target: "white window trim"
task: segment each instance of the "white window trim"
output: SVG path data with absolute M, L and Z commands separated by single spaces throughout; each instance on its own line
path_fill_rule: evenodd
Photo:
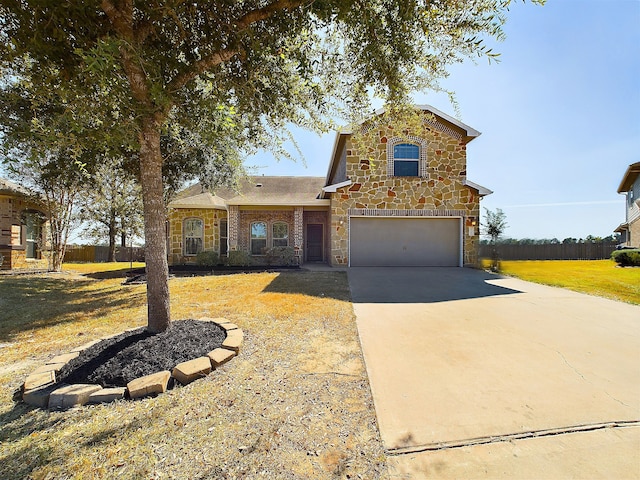
M 265 244 L 265 248 L 268 247 L 269 241 L 269 223 L 265 221 L 260 220 L 256 221 L 252 221 L 250 224 L 249 233 L 249 251 L 250 255 L 255 256 L 260 256 L 263 254 L 253 254 L 253 242 L 254 238 L 252 234 L 253 226 L 254 224 L 258 224 L 260 223 L 265 225 L 265 235 L 264 240 Z M 256 237 L 255 240 L 262 240 L 264 239 Z
M 187 253 L 187 245 L 186 238 L 187 240 L 186 231 L 186 223 L 191 220 L 196 220 L 201 222 L 202 228 L 202 237 L 188 237 L 191 238 L 201 238 L 202 244 L 202 251 L 204 251 L 204 234 L 205 224 L 203 219 L 198 217 L 186 217 L 182 222 L 183 227 L 182 229 L 183 255 L 186 257 L 194 257 L 200 252 L 194 253 L 196 254 L 191 253 Z
M 275 247 L 274 242 L 276 240 L 283 240 L 283 238 L 276 238 L 273 231 L 275 226 L 278 225 L 285 225 L 287 228 L 287 234 L 286 238 L 287 244 L 286 246 L 289 246 L 290 232 L 290 227 L 288 223 L 284 221 L 274 221 L 271 225 L 271 242 L 270 242 L 272 247 Z

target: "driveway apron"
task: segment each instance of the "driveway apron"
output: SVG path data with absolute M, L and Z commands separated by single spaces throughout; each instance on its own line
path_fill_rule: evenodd
M 464 268 L 361 268 L 349 268 L 348 275 L 357 322 L 383 443 L 389 453 L 417 452 L 492 443 L 497 437 L 510 441 L 528 437 L 546 436 L 618 426 L 636 430 L 633 437 L 635 457 L 628 459 L 640 475 L 638 421 L 640 417 L 640 307 Z

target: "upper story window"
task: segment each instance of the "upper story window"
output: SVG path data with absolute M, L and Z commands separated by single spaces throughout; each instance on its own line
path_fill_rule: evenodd
M 387 144 L 387 157 L 388 161 L 387 168 L 387 174 L 390 176 L 405 177 L 427 177 L 427 160 L 426 156 L 427 148 L 427 142 L 418 137 L 410 136 L 408 137 L 395 137 L 390 139 Z
M 251 225 L 251 247 L 250 245 L 252 255 L 262 255 L 267 245 L 267 226 L 265 222 L 253 222 Z
M 196 255 L 203 250 L 203 241 L 204 229 L 203 220 L 195 218 L 185 219 L 183 224 L 184 246 L 184 256 L 191 256 Z
M 272 224 L 272 247 L 284 247 L 288 246 L 288 224 L 280 222 Z
M 393 149 L 394 176 L 419 176 L 420 149 L 417 145 L 402 143 L 394 146 Z

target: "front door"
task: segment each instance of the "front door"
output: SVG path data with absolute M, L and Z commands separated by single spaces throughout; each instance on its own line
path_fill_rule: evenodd
M 306 231 L 306 260 L 310 262 L 323 261 L 323 224 L 308 224 Z

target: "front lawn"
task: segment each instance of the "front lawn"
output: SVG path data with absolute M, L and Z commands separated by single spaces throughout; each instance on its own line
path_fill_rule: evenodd
M 385 474 L 385 457 L 378 434 L 373 404 L 360 350 L 345 272 L 306 272 L 302 271 L 179 278 L 170 280 L 172 317 L 179 319 L 204 316 L 225 317 L 245 330 L 245 342 L 239 356 L 204 379 L 147 400 L 78 408 L 63 412 L 49 412 L 12 402 L 12 395 L 28 373 L 53 356 L 94 339 L 146 324 L 145 286 L 123 286 L 117 270 L 126 270 L 129 264 L 85 264 L 81 266 L 66 265 L 63 274 L 0 277 L 0 464 L 3 478 L 345 478 L 379 478 Z
M 547 260 L 543 261 L 501 261 L 502 273 L 537 283 L 561 287 L 580 292 L 640 305 L 640 268 L 619 268 L 612 260 L 595 260 L 591 261 L 575 260 Z

